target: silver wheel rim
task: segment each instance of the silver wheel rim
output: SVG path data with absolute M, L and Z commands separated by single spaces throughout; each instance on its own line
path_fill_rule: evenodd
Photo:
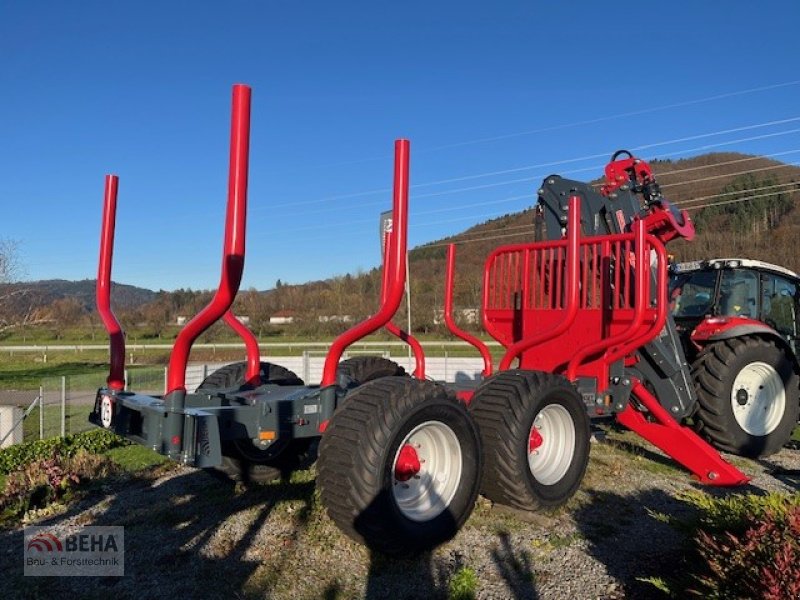
M 544 485 L 553 485 L 559 482 L 564 476 L 573 462 L 576 448 L 576 427 L 570 414 L 563 406 L 556 404 L 550 404 L 542 409 L 536 416 L 529 432 L 528 447 L 528 465 L 531 473 L 538 482 Z
M 785 411 L 786 401 L 786 395 L 782 379 L 773 366 L 763 362 L 754 362 L 745 366 L 736 376 L 731 391 L 731 403 L 734 417 L 741 428 L 747 433 L 754 436 L 766 436 L 776 429 L 782 420 Z
M 111 398 L 108 396 L 102 396 L 101 400 L 100 411 L 100 417 L 101 423 L 104 428 L 108 428 L 111 426 L 113 414 L 113 408 Z
M 428 421 L 417 426 L 406 436 L 396 451 L 392 465 L 392 490 L 394 501 L 403 515 L 410 520 L 420 522 L 432 520 L 441 514 L 451 503 L 459 487 L 462 473 L 462 452 L 456 433 L 446 424 L 436 421 Z M 409 477 L 410 471 L 405 476 L 399 476 L 398 470 L 403 464 L 401 453 L 415 456 L 418 461 L 418 471 Z

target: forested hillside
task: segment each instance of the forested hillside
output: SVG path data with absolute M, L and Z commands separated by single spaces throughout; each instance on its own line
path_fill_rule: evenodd
M 669 249 L 679 259 L 698 259 L 728 256 L 739 256 L 770 261 L 800 272 L 800 259 L 795 250 L 800 234 L 800 212 L 797 208 L 800 186 L 800 168 L 771 159 L 732 153 L 716 153 L 683 160 L 657 160 L 650 162 L 667 199 L 689 211 L 698 229 L 694 243 L 674 242 Z M 482 265 L 488 253 L 498 245 L 533 240 L 536 187 L 530 187 L 530 208 L 476 225 L 455 236 L 411 249 L 410 258 L 413 330 L 420 331 L 435 329 L 435 311 L 442 308 L 447 244 L 457 244 L 456 308 L 474 308 L 480 305 Z M 381 273 L 376 269 L 298 285 L 279 285 L 269 291 L 241 290 L 235 305 L 236 314 L 248 316 L 255 331 L 261 335 L 277 332 L 268 320 L 277 313 L 294 319 L 293 323 L 280 328 L 315 335 L 337 333 L 350 322 L 369 315 L 377 308 Z M 171 337 L 177 330 L 176 317 L 193 315 L 211 298 L 209 292 L 186 290 L 156 293 L 118 284 L 113 291 L 114 303 L 125 327 L 138 327 L 145 337 Z M 41 282 L 18 309 L 33 311 L 39 322 L 57 326 L 87 324 L 94 330 L 99 325 L 92 311 L 94 281 L 76 282 Z M 406 323 L 405 303 L 396 321 Z

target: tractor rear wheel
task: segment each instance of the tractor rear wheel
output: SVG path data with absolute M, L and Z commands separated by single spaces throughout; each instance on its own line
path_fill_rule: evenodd
M 323 502 L 331 518 L 344 533 L 374 550 L 391 555 L 401 555 L 429 550 L 453 537 L 472 512 L 479 490 L 481 456 L 478 432 L 466 409 L 441 386 L 432 382 L 404 377 L 384 377 L 355 388 L 334 414 L 320 444 L 317 479 Z
M 340 386 L 346 388 L 352 388 L 383 377 L 405 375 L 405 369 L 395 362 L 379 356 L 356 356 L 345 360 L 339 363 L 337 371 L 337 380 Z
M 692 374 L 698 398 L 698 408 L 694 418 L 694 424 L 699 433 L 721 450 L 753 458 L 773 454 L 789 441 L 800 411 L 800 386 L 796 367 L 793 360 L 775 342 L 755 337 L 744 337 L 720 341 L 705 347 L 692 366 Z
M 215 469 L 233 480 L 248 483 L 264 483 L 279 478 L 283 472 L 297 468 L 309 455 L 312 439 L 301 439 L 295 440 L 279 439 L 265 449 L 259 449 L 248 439 L 222 442 L 222 464 Z M 222 367 L 207 376 L 197 389 L 198 394 L 224 390 L 239 390 L 246 386 L 246 378 L 247 362 L 237 362 Z M 303 381 L 293 372 L 279 365 L 267 362 L 261 362 L 260 370 L 261 384 L 288 385 L 303 385 Z
M 484 450 L 482 494 L 494 502 L 527 511 L 556 507 L 564 503 L 575 493 L 581 482 L 588 464 L 590 429 L 585 406 L 578 393 L 565 377 L 536 371 L 510 370 L 498 373 L 483 383 L 474 395 L 468 407 L 479 428 Z

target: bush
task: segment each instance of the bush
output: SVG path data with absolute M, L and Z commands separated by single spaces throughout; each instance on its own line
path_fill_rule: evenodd
M 81 451 L 74 456 L 66 457 L 55 452 L 49 457 L 33 461 L 8 476 L 4 488 L 0 494 L 0 522 L 18 519 L 31 510 L 42 509 L 56 503 L 63 503 L 71 498 L 76 486 L 85 481 L 106 476 L 113 472 L 115 466 L 108 458 Z
M 694 498 L 690 499 L 703 511 L 695 538 L 699 553 L 703 560 L 703 571 L 695 574 L 698 588 L 692 591 L 706 598 L 760 598 L 767 599 L 800 598 L 800 494 L 790 495 L 770 494 L 766 496 L 739 496 L 726 499 Z
M 0 450 L 0 473 L 6 474 L 23 468 L 30 463 L 50 457 L 56 454 L 65 457 L 72 457 L 82 450 L 94 454 L 98 454 L 113 448 L 126 445 L 131 443 L 110 431 L 99 429 L 94 429 L 89 431 L 67 436 L 63 438 L 53 438 L 19 444 Z

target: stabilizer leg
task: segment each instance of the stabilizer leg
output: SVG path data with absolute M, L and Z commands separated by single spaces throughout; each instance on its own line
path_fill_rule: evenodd
M 723 459 L 717 451 L 690 429 L 679 424 L 658 402 L 638 380 L 634 380 L 632 393 L 647 409 L 655 421 L 649 420 L 630 403 L 625 410 L 617 414 L 618 421 L 659 448 L 676 461 L 692 472 L 702 483 L 718 486 L 735 486 L 747 483 L 750 479 L 735 467 Z

